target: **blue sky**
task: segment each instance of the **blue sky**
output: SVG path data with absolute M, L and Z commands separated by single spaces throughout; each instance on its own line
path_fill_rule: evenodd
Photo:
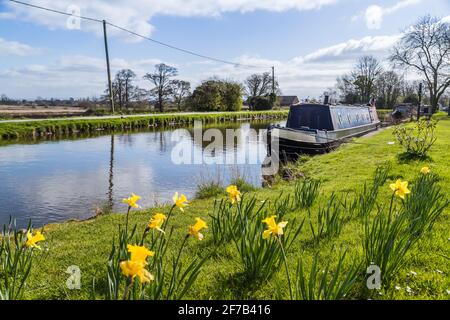
M 164 62 L 179 67 L 179 78 L 189 80 L 195 85 L 207 78 L 214 76 L 241 81 L 251 73 L 267 71 L 274 64 L 283 93 L 298 95 L 303 98 L 320 95 L 326 88 L 332 86 L 336 77 L 350 70 L 355 60 L 361 55 L 372 54 L 383 60 L 403 30 L 426 13 L 450 20 L 450 1 L 446 0 L 255 0 L 80 0 L 22 0 L 26 2 L 65 11 L 72 7 L 78 9 L 82 15 L 107 20 L 134 31 L 171 44 L 207 55 L 240 63 L 258 65 L 258 69 L 237 68 L 182 54 L 109 28 L 110 52 L 113 72 L 121 68 L 132 68 L 139 76 L 138 84 L 147 89 L 150 85 L 141 79 L 146 72 L 152 71 L 155 63 Z M 0 0 L 0 92 L 14 98 L 98 96 L 105 86 L 106 74 L 100 24 L 83 20 L 79 30 L 68 30 L 66 17 Z

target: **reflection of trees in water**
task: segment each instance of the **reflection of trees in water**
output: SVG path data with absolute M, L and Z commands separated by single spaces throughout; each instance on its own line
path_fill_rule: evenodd
M 193 144 L 194 149 L 203 151 L 203 156 L 208 158 L 215 163 L 224 163 L 228 160 L 232 163 L 246 163 L 255 164 L 260 162 L 264 159 L 259 159 L 262 153 L 266 154 L 265 149 L 260 149 L 266 147 L 266 139 L 268 122 L 255 124 L 247 122 L 236 124 L 230 128 L 230 125 L 216 128 L 211 126 L 202 128 L 202 136 L 198 132 L 196 137 L 193 130 L 188 130 L 194 139 Z
M 147 143 L 152 144 L 152 145 L 157 144 L 160 152 L 166 152 L 167 150 L 167 139 L 166 135 L 171 133 L 167 131 L 155 131 L 151 133 L 147 140 Z
M 125 146 L 131 147 L 133 146 L 135 141 L 133 134 L 127 133 L 125 133 L 118 136 L 118 138 L 120 143 Z

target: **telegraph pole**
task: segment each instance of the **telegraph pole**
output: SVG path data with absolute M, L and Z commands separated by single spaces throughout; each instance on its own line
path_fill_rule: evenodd
M 421 82 L 419 85 L 418 99 L 419 99 L 418 105 L 417 116 L 417 121 L 419 121 L 420 117 L 421 105 L 422 97 L 423 85 Z
M 274 66 L 272 66 L 272 93 L 275 97 L 275 73 Z
M 107 35 L 106 26 L 106 22 L 107 21 L 103 20 L 103 24 L 104 40 L 106 58 L 107 68 L 108 84 L 111 113 L 114 113 L 114 102 L 112 88 L 111 75 L 110 66 L 109 55 L 108 46 Z

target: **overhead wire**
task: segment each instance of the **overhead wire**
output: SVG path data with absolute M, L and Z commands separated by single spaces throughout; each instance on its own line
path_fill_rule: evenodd
M 190 55 L 216 62 L 231 65 L 236 67 L 256 69 L 268 69 L 272 67 L 267 66 L 259 66 L 240 63 L 230 61 L 206 55 L 190 50 L 175 46 L 152 38 L 138 33 L 121 26 L 117 25 L 106 20 L 102 20 L 95 18 L 84 16 L 49 8 L 28 3 L 16 0 L 8 0 L 8 1 L 33 8 L 42 10 L 63 15 L 68 16 L 74 17 L 85 20 L 101 23 L 105 23 L 110 26 L 117 29 L 135 36 L 152 42 L 159 45 Z

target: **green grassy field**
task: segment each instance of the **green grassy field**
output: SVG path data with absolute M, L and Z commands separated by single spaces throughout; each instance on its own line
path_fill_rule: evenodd
M 45 226 L 44 232 L 47 238 L 46 249 L 39 256 L 34 264 L 26 293 L 26 299 L 89 299 L 93 290 L 93 278 L 95 278 L 95 291 L 98 299 L 104 295 L 107 259 L 111 248 L 111 241 L 118 233 L 118 226 L 124 223 L 124 214 L 110 214 L 82 222 L 70 222 Z M 396 155 L 402 150 L 398 144 L 387 144 L 393 140 L 392 128 L 387 128 L 371 136 L 356 139 L 351 143 L 341 146 L 336 152 L 311 158 L 293 169 L 308 177 L 322 180 L 321 192 L 311 211 L 317 210 L 319 205 L 324 204 L 333 192 L 339 195 L 361 190 L 363 183 L 370 180 L 377 165 L 390 161 L 392 166 L 388 180 L 381 188 L 377 203 L 381 205 L 388 203 L 391 195 L 389 184 L 399 178 L 410 181 L 417 175 L 422 166 L 427 165 L 441 177 L 440 186 L 446 195 L 450 195 L 450 118 L 441 116 L 437 129 L 438 140 L 431 150 L 430 159 L 423 161 L 399 162 Z M 450 299 L 450 211 L 448 207 L 432 230 L 421 238 L 408 252 L 404 262 L 386 290 L 370 291 L 364 288 L 365 279 L 361 278 L 347 298 L 352 299 Z M 285 272 L 281 266 L 270 281 L 257 285 L 249 284 L 242 276 L 242 267 L 235 243 L 215 247 L 212 242 L 211 229 L 204 231 L 205 239 L 200 242 L 191 239 L 182 257 L 183 261 L 199 255 L 211 254 L 210 258 L 203 267 L 201 273 L 186 297 L 192 299 L 285 299 L 289 297 Z M 302 257 L 308 270 L 314 253 L 320 252 L 319 264 L 330 261 L 333 266 L 337 263 L 337 247 L 346 247 L 349 256 L 344 265 L 344 272 L 351 262 L 363 256 L 362 240 L 364 232 L 361 220 L 353 219 L 346 223 L 340 236 L 314 243 L 309 226 L 305 224 L 299 237 L 287 253 L 289 267 L 294 271 L 298 258 Z M 170 223 L 175 227 L 174 237 L 170 245 L 169 254 L 174 253 L 181 243 L 189 225 L 193 224 L 194 217 L 201 217 L 210 223 L 209 214 L 212 210 L 214 199 L 193 200 L 184 213 L 177 211 Z M 294 182 L 279 181 L 271 187 L 256 190 L 245 196 L 255 196 L 260 200 L 276 201 L 281 191 L 285 195 L 293 192 Z M 65 270 L 72 265 L 80 266 L 82 274 L 82 290 L 67 290 Z M 131 213 L 131 224 L 137 224 L 139 231 L 145 227 L 154 212 L 168 212 L 168 206 Z M 285 220 L 307 217 L 307 210 L 297 210 L 286 215 Z
M 31 138 L 50 135 L 60 137 L 65 137 L 70 135 L 96 132 L 100 130 L 108 131 L 113 130 L 135 129 L 139 128 L 175 126 L 183 126 L 191 124 L 200 119 L 205 124 L 237 121 L 241 119 L 250 119 L 254 120 L 263 119 L 282 119 L 287 117 L 288 110 L 280 110 L 278 111 L 259 111 L 237 112 L 210 113 L 200 114 L 166 114 L 108 119 L 65 119 L 36 121 L 0 123 L 0 139 L 8 139 Z

